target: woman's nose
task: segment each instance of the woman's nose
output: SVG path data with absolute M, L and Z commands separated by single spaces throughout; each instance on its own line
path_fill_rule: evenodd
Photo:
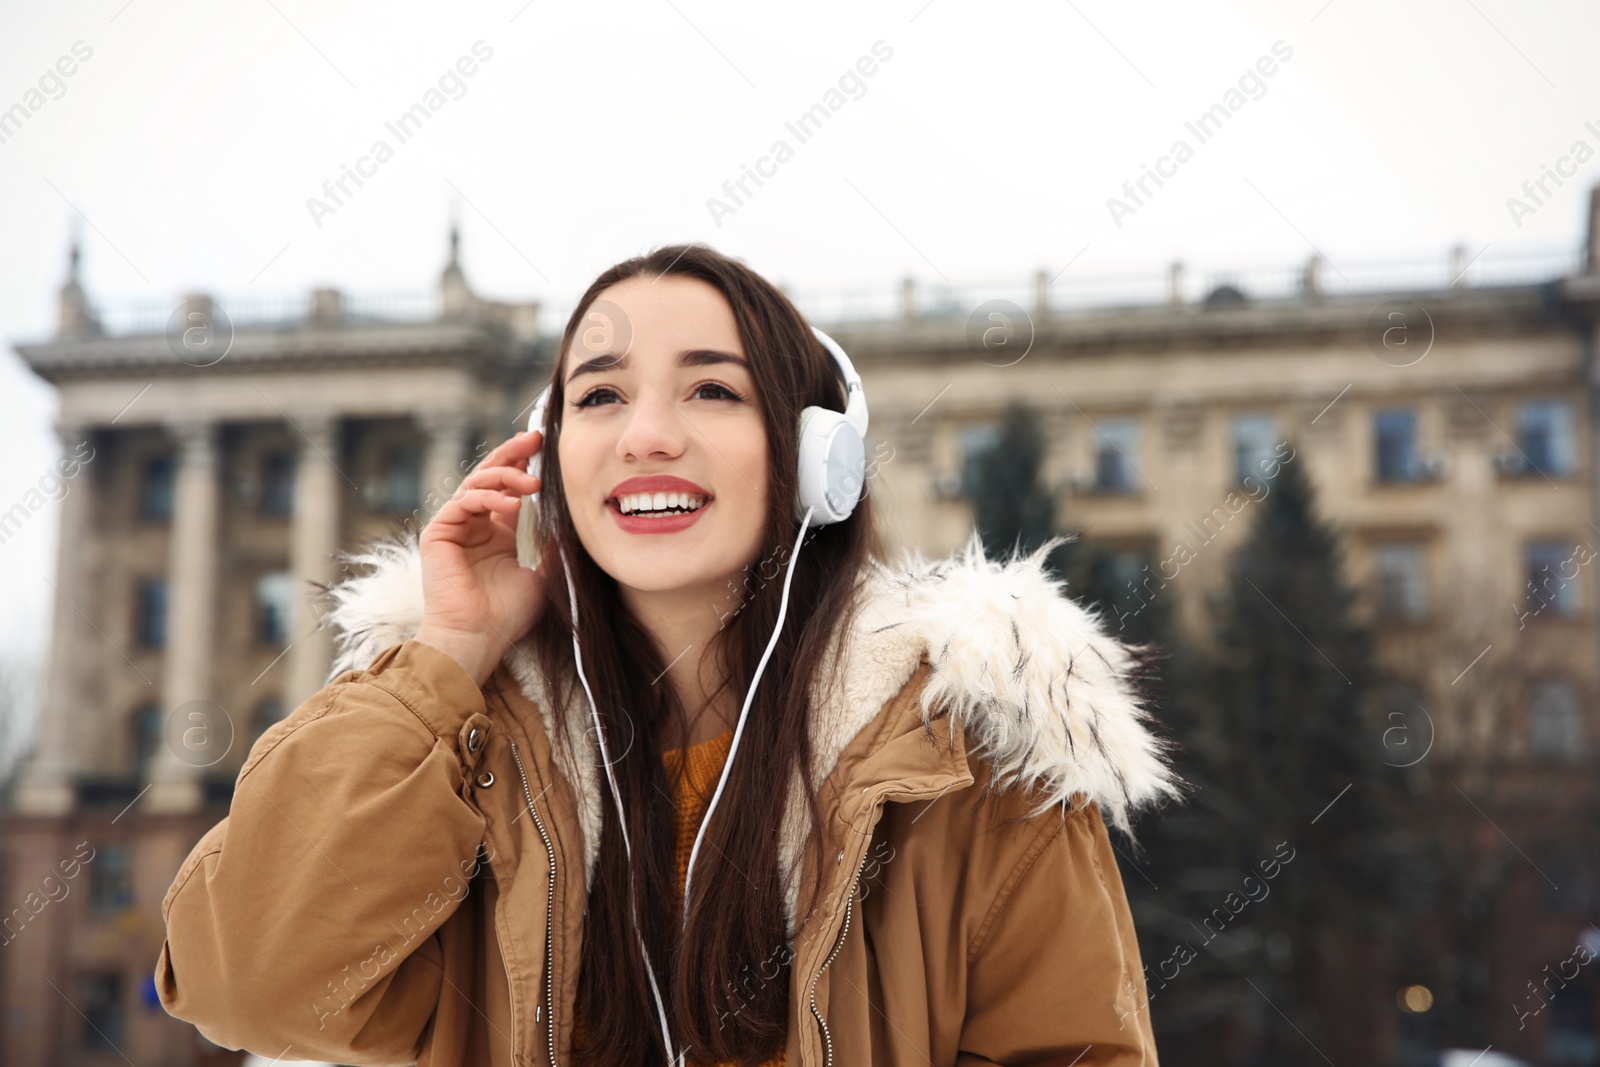
M 619 457 L 676 456 L 682 452 L 687 434 L 694 432 L 687 424 L 687 414 L 659 387 L 647 384 L 636 398 L 625 419 L 625 424 L 618 442 Z

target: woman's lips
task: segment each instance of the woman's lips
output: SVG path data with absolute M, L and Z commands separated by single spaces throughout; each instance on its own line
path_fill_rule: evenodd
M 708 499 L 698 509 L 685 513 L 657 516 L 649 516 L 624 514 L 616 502 L 608 499 L 606 506 L 618 525 L 624 532 L 640 534 L 663 534 L 677 532 L 692 526 L 706 510 L 714 504 L 714 499 Z

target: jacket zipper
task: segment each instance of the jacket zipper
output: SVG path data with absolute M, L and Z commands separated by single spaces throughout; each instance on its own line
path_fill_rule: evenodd
M 516 743 L 512 741 L 510 748 L 518 769 L 527 806 L 546 848 L 549 862 L 549 883 L 547 897 L 546 949 L 546 1018 L 549 1060 L 551 1067 L 556 1067 L 555 1034 L 555 1019 L 553 1007 L 553 906 L 556 883 L 556 861 L 553 847 L 534 805 L 533 799 Z M 515 1018 L 511 1024 L 515 1034 Z
M 822 1031 L 825 1045 L 824 1067 L 831 1067 L 832 1056 L 831 1033 L 815 1002 L 815 993 L 822 974 L 832 962 L 842 947 L 850 926 L 853 903 L 859 883 L 859 878 L 869 854 L 864 851 L 852 881 L 846 904 L 845 917 L 841 930 L 831 951 L 813 978 L 809 998 L 811 1011 Z

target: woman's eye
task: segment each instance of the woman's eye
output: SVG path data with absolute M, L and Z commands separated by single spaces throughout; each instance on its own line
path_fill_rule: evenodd
M 595 398 L 602 396 L 614 396 L 614 393 L 609 389 L 602 386 L 591 391 L 575 402 L 574 406 L 579 408 L 595 406 L 593 402 Z
M 695 387 L 693 395 L 698 398 L 706 390 L 713 390 L 715 394 L 706 399 L 724 399 L 740 401 L 745 398 L 726 386 L 716 382 L 706 382 Z M 574 406 L 580 408 L 597 406 L 600 399 L 607 397 L 615 398 L 616 394 L 608 387 L 597 387 L 575 402 Z
M 719 392 L 724 395 L 715 399 L 722 399 L 743 400 L 741 396 L 720 383 L 712 382 L 706 382 L 696 387 L 695 392 L 697 395 L 701 390 L 711 389 Z

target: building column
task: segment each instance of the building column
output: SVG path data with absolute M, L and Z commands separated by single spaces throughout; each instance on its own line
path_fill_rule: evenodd
M 238 740 L 245 722 L 213 703 L 214 635 L 217 621 L 220 500 L 217 422 L 195 419 L 168 424 L 179 445 L 169 549 L 166 633 L 161 704 L 165 718 L 164 743 L 155 756 L 148 805 L 154 811 L 192 811 L 203 802 L 201 779 L 205 769 L 218 763 Z
M 427 439 L 422 471 L 420 524 L 408 533 L 420 534 L 421 527 L 452 497 L 471 467 L 461 466 L 466 459 L 466 442 L 470 421 L 466 415 L 458 412 L 432 412 L 418 417 Z
M 344 477 L 337 466 L 341 423 L 336 416 L 326 413 L 296 414 L 291 423 L 303 438 L 294 474 L 290 560 L 294 585 L 282 699 L 285 709 L 292 710 L 323 687 L 333 659 L 333 632 L 324 625 L 324 588 L 338 577 L 335 555 L 340 546 L 341 484 Z
M 82 470 L 70 481 L 61 505 L 48 668 L 39 719 L 37 743 L 20 775 L 15 800 L 16 809 L 27 813 L 62 814 L 72 809 L 75 798 L 75 779 L 81 768 L 80 740 L 84 735 L 84 715 L 90 701 L 83 685 L 85 656 L 104 642 L 81 613 L 99 600 L 90 587 L 91 560 L 87 557 L 97 543 L 91 531 L 94 507 L 88 473 Z M 87 424 L 62 422 L 55 427 L 65 455 L 74 454 L 93 431 Z
M 1589 506 L 1589 523 L 1591 530 L 1600 529 L 1600 316 L 1586 326 L 1589 334 L 1585 362 L 1586 377 L 1582 422 L 1577 428 L 1588 449 L 1587 463 Z M 1591 273 L 1600 268 L 1600 213 L 1600 186 L 1596 186 L 1591 199 L 1591 232 L 1588 265 Z M 1591 572 L 1587 579 L 1587 586 L 1579 585 L 1580 598 L 1586 598 L 1595 640 L 1600 643 L 1600 584 Z M 1597 670 L 1590 682 L 1590 691 L 1600 700 L 1600 653 L 1593 660 Z M 1586 720 L 1594 714 L 1586 707 Z M 1588 544 L 1588 531 L 1584 531 L 1583 540 Z
M 1589 313 L 1587 346 L 1585 354 L 1585 401 L 1581 428 L 1588 450 L 1587 463 L 1590 529 L 1600 529 L 1600 315 L 1591 301 L 1587 309 Z M 1583 274 L 1591 284 L 1600 276 L 1600 183 L 1590 189 L 1587 222 L 1587 236 Z M 1586 586 L 1579 586 L 1580 596 L 1586 597 L 1596 642 L 1600 642 L 1600 583 L 1590 574 Z M 1596 673 L 1590 682 L 1591 692 L 1600 700 L 1600 654 L 1595 659 Z M 1586 708 L 1586 718 L 1594 713 Z M 1587 530 L 1583 536 L 1587 543 Z

